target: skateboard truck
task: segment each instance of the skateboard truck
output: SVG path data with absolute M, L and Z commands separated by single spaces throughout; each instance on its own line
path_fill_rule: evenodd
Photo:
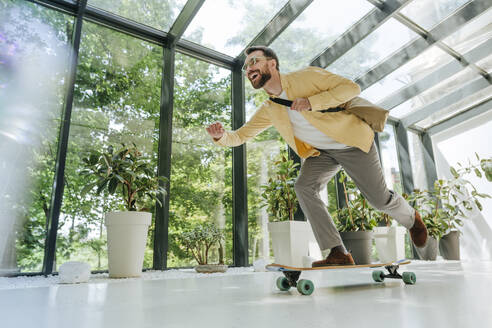
M 298 281 L 301 274 L 301 271 L 283 271 L 284 276 L 287 278 L 288 284 L 292 287 L 297 287 L 297 281 Z
M 397 264 L 393 264 L 395 265 L 389 265 L 385 266 L 385 269 L 390 273 L 385 275 L 384 274 L 384 278 L 390 278 L 399 279 L 403 279 L 403 277 L 396 271 L 399 269 L 399 265 Z
M 372 272 L 372 276 L 374 281 L 379 282 L 383 282 L 385 278 L 402 279 L 405 284 L 413 285 L 416 281 L 416 277 L 415 273 L 411 272 L 404 272 L 401 276 L 397 271 L 399 268 L 399 263 L 397 262 L 389 265 L 385 265 L 385 269 L 390 273 L 385 275 L 383 271 L 376 270 Z

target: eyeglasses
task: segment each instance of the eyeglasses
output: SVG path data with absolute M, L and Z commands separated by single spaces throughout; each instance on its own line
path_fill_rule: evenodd
M 271 57 L 261 56 L 254 56 L 256 57 L 251 57 L 249 61 L 244 63 L 243 67 L 242 65 L 242 70 L 245 71 L 251 66 L 255 65 L 256 63 L 262 59 L 271 59 Z

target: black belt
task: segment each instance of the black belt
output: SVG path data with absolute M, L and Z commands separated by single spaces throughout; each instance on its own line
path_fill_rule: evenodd
M 292 103 L 293 103 L 292 101 L 280 98 L 274 98 L 270 97 L 269 99 L 274 102 L 281 105 L 289 107 L 291 107 Z M 319 112 L 325 113 L 328 112 L 338 112 L 344 110 L 344 108 L 340 107 L 334 107 L 336 108 L 331 108 L 318 111 Z

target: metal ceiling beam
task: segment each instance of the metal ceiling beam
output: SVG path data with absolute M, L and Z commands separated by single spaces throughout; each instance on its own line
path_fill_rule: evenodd
M 387 119 L 387 124 L 390 124 L 396 126 L 401 123 L 401 120 L 397 118 L 390 115 L 389 115 Z M 407 127 L 406 129 L 417 134 L 420 134 L 425 132 L 425 129 L 415 126 L 409 126 L 411 127 Z
M 175 43 L 176 50 L 199 59 L 231 69 L 234 64 L 234 59 L 231 57 L 211 49 L 189 41 L 180 39 L 176 42 L 173 41 L 173 37 L 170 37 L 168 33 L 153 28 L 133 21 L 117 15 L 89 6 L 86 15 L 86 19 L 108 27 L 140 38 L 152 42 L 162 45 Z
M 168 33 L 168 36 L 171 42 L 175 44 L 182 36 L 189 25 L 203 4 L 205 0 L 188 0 L 187 2 L 176 19 Z
M 356 23 L 343 34 L 334 42 L 330 45 L 319 55 L 311 61 L 310 65 L 325 68 L 334 62 L 380 26 L 401 9 L 411 1 L 408 0 L 389 0 L 383 3 L 377 2 L 377 7 Z
M 365 74 L 356 80 L 362 90 L 383 78 L 387 75 L 395 70 L 399 67 L 420 54 L 425 50 L 432 45 L 453 33 L 462 25 L 485 11 L 492 6 L 491 0 L 475 0 L 465 5 L 454 14 L 446 19 L 428 32 L 419 27 L 420 33 L 424 37 L 417 39 L 394 54 L 388 59 L 381 63 Z M 413 22 L 411 26 L 416 26 Z
M 75 16 L 77 11 L 77 1 L 73 0 L 49 0 L 51 1 L 45 0 L 29 0 L 27 1 L 32 2 L 49 8 L 54 9 L 63 13 L 68 14 Z
M 91 6 L 87 6 L 86 14 L 84 19 L 110 28 L 145 40 L 154 43 L 162 45 L 167 41 L 167 33 L 149 26 L 134 21 L 107 11 Z
M 463 66 L 457 61 L 454 60 L 426 76 L 420 80 L 397 91 L 379 102 L 378 105 L 386 109 L 390 110 L 411 98 L 421 93 L 442 81 L 452 76 L 462 70 Z M 466 53 L 462 56 L 469 62 L 476 62 L 484 58 L 490 54 L 492 47 L 492 40 L 491 38 L 477 47 Z
M 429 135 L 433 135 L 450 128 L 458 124 L 466 121 L 474 117 L 492 110 L 492 97 L 486 100 L 471 107 L 466 110 L 459 113 L 431 127 L 426 130 Z
M 228 69 L 232 69 L 235 65 L 235 61 L 233 57 L 227 55 L 200 45 L 183 39 L 180 39 L 176 45 L 177 51 L 198 59 L 208 62 L 215 65 L 223 67 Z
M 406 128 L 426 118 L 442 109 L 443 109 L 456 103 L 470 95 L 471 95 L 489 86 L 490 86 L 489 82 L 481 77 L 466 84 L 458 89 L 435 101 L 417 110 L 402 118 L 401 121 L 404 127 Z
M 126 34 L 160 45 L 166 45 L 170 40 L 168 33 L 103 10 L 88 5 L 84 15 L 84 19 Z M 188 41 L 180 39 L 176 44 L 177 51 L 199 59 L 231 70 L 235 63 L 233 57 L 227 55 Z M 61 0 L 29 0 L 29 1 L 76 16 L 77 8 L 73 1 Z
M 244 51 L 249 47 L 259 45 L 267 46 L 271 44 L 293 21 L 311 4 L 313 0 L 290 0 L 275 16 L 263 29 L 237 56 L 236 60 L 241 63 L 243 62 L 245 58 Z
M 476 71 L 487 79 L 492 82 L 487 72 L 474 64 L 470 62 L 462 55 L 441 41 L 436 41 L 435 45 L 448 54 L 457 60 L 464 67 L 469 65 Z M 397 13 L 394 18 L 407 27 L 424 38 L 426 40 L 429 36 L 429 32 L 422 27 L 417 24 L 407 17 L 402 14 Z M 375 1 L 373 0 L 367 0 L 370 1 Z

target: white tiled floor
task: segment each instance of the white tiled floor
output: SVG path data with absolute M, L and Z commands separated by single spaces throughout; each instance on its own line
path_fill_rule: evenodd
M 301 277 L 313 280 L 316 289 L 311 296 L 302 296 L 295 289 L 288 292 L 279 292 L 275 286 L 275 280 L 280 274 L 271 272 L 196 278 L 153 280 L 140 279 L 115 282 L 94 282 L 76 285 L 53 285 L 45 287 L 8 289 L 0 290 L 0 327 L 62 327 L 66 328 L 85 327 L 239 327 L 441 327 L 492 327 L 492 262 L 418 262 L 402 267 L 400 271 L 414 271 L 418 277 L 415 285 L 407 286 L 400 280 L 387 280 L 383 283 L 372 282 L 371 269 L 304 272 Z

